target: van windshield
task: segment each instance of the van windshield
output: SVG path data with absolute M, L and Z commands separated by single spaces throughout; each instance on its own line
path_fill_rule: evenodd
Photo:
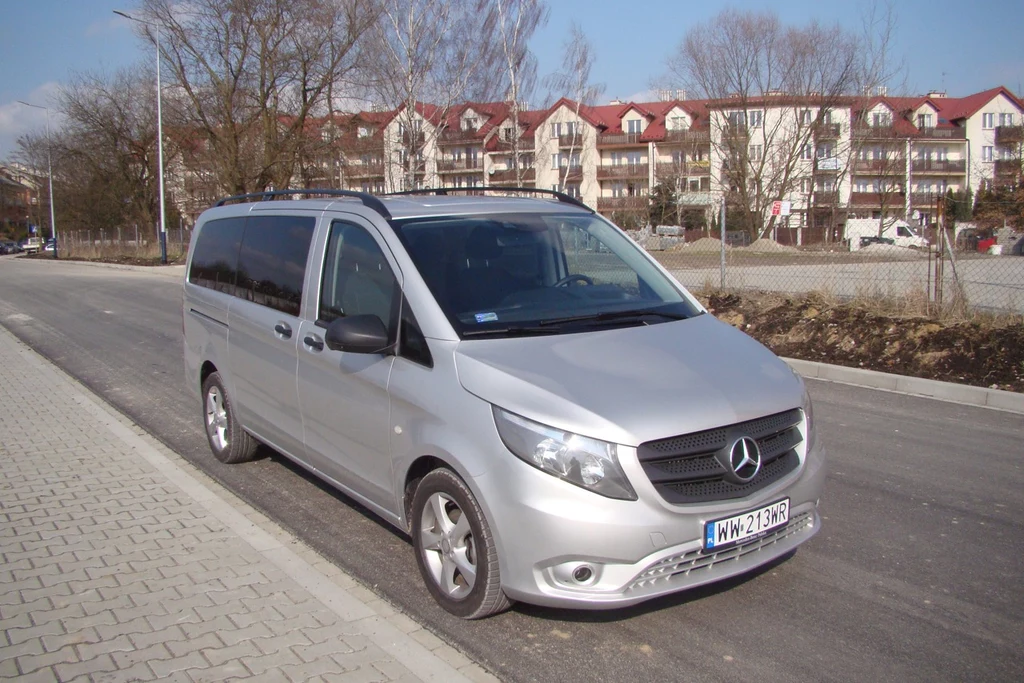
M 594 214 L 518 214 L 420 218 L 392 221 L 422 277 L 458 333 L 464 338 L 577 332 L 596 327 L 656 324 L 691 317 L 701 312 L 616 227 Z

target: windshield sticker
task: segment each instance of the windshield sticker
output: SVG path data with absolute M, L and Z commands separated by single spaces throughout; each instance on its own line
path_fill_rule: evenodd
M 486 313 L 479 313 L 475 314 L 475 319 L 477 323 L 495 322 L 498 321 L 498 315 L 493 312 L 488 312 Z

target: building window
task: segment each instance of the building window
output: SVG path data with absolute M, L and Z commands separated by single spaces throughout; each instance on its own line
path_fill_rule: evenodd
M 801 178 L 799 182 L 799 190 L 801 193 L 806 194 L 810 192 L 812 186 L 810 178 Z
M 462 123 L 462 127 L 463 131 L 476 131 L 478 127 L 478 119 L 474 117 L 468 117 L 463 119 Z
M 756 145 L 750 145 L 749 150 L 749 156 L 752 161 L 758 161 L 762 158 L 763 152 L 763 145 L 758 144 Z
M 615 198 L 619 198 L 625 196 L 625 184 L 621 181 L 613 184 L 611 190 L 612 188 L 612 196 Z
M 565 189 L 565 193 L 572 197 L 577 199 L 581 198 L 580 183 L 567 183 Z
M 686 122 L 684 117 L 680 116 L 676 116 L 669 118 L 670 128 L 668 129 L 678 131 L 686 130 Z
M 988 162 L 993 160 L 993 146 L 982 146 L 982 160 Z
M 1000 148 L 1000 156 L 1002 160 L 1014 160 L 1016 157 L 1016 150 L 1014 146 L 1006 146 Z
M 632 166 L 638 165 L 642 163 L 642 156 L 641 152 L 629 152 L 625 154 L 626 163 Z
M 982 123 L 983 129 L 990 129 L 994 128 L 994 120 L 995 116 L 994 113 L 982 113 Z
M 637 134 L 641 133 L 641 123 L 642 123 L 640 119 L 627 120 L 627 133 L 632 134 Z
M 1013 113 L 999 113 L 999 126 L 1014 126 L 1014 117 Z
M 551 167 L 553 170 L 559 168 L 559 164 L 561 160 L 562 155 L 557 153 L 552 155 L 552 163 Z
M 817 158 L 821 159 L 828 158 L 835 156 L 835 148 L 833 144 L 829 143 L 818 144 L 817 151 Z
M 560 137 L 562 129 L 562 123 L 551 123 L 551 137 L 556 138 Z
M 932 114 L 919 114 L 917 118 L 917 128 L 929 128 L 933 127 L 932 118 L 933 120 Z
M 835 179 L 830 177 L 818 177 L 816 183 L 816 191 L 823 192 L 834 192 L 836 188 Z
M 763 112 L 759 110 L 756 110 L 749 112 L 749 123 L 751 127 L 761 127 L 763 120 Z
M 370 133 L 368 128 L 364 126 L 360 126 L 357 130 L 357 137 L 362 138 L 369 137 Z
M 892 127 L 892 118 L 890 113 L 886 112 L 876 112 L 872 114 L 872 127 Z
M 801 151 L 801 160 L 810 160 L 813 158 L 812 147 L 810 143 L 806 143 L 803 147 Z
M 802 125 L 810 125 L 812 122 L 812 111 L 809 109 L 802 109 L 799 114 L 799 123 Z

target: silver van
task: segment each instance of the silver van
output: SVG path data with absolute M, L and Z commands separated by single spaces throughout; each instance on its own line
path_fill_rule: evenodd
M 257 443 L 269 445 L 409 534 L 426 587 L 443 608 L 464 618 L 480 618 L 507 608 L 513 601 L 591 609 L 620 607 L 749 571 L 795 549 L 819 530 L 818 503 L 825 472 L 805 384 L 782 361 L 750 337 L 709 315 L 694 297 L 619 229 L 570 196 L 538 190 L 514 190 L 515 196 L 448 196 L 442 190 L 378 197 L 357 192 L 291 190 L 225 199 L 200 216 L 189 247 L 183 303 L 185 368 L 188 385 L 201 396 L 206 431 L 213 454 L 224 463 L 252 459 Z

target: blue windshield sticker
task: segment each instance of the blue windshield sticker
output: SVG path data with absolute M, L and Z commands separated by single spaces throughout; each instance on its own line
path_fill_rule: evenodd
M 475 314 L 475 318 L 477 323 L 495 322 L 498 321 L 498 315 L 493 312 L 488 312 L 486 313 L 481 313 Z

